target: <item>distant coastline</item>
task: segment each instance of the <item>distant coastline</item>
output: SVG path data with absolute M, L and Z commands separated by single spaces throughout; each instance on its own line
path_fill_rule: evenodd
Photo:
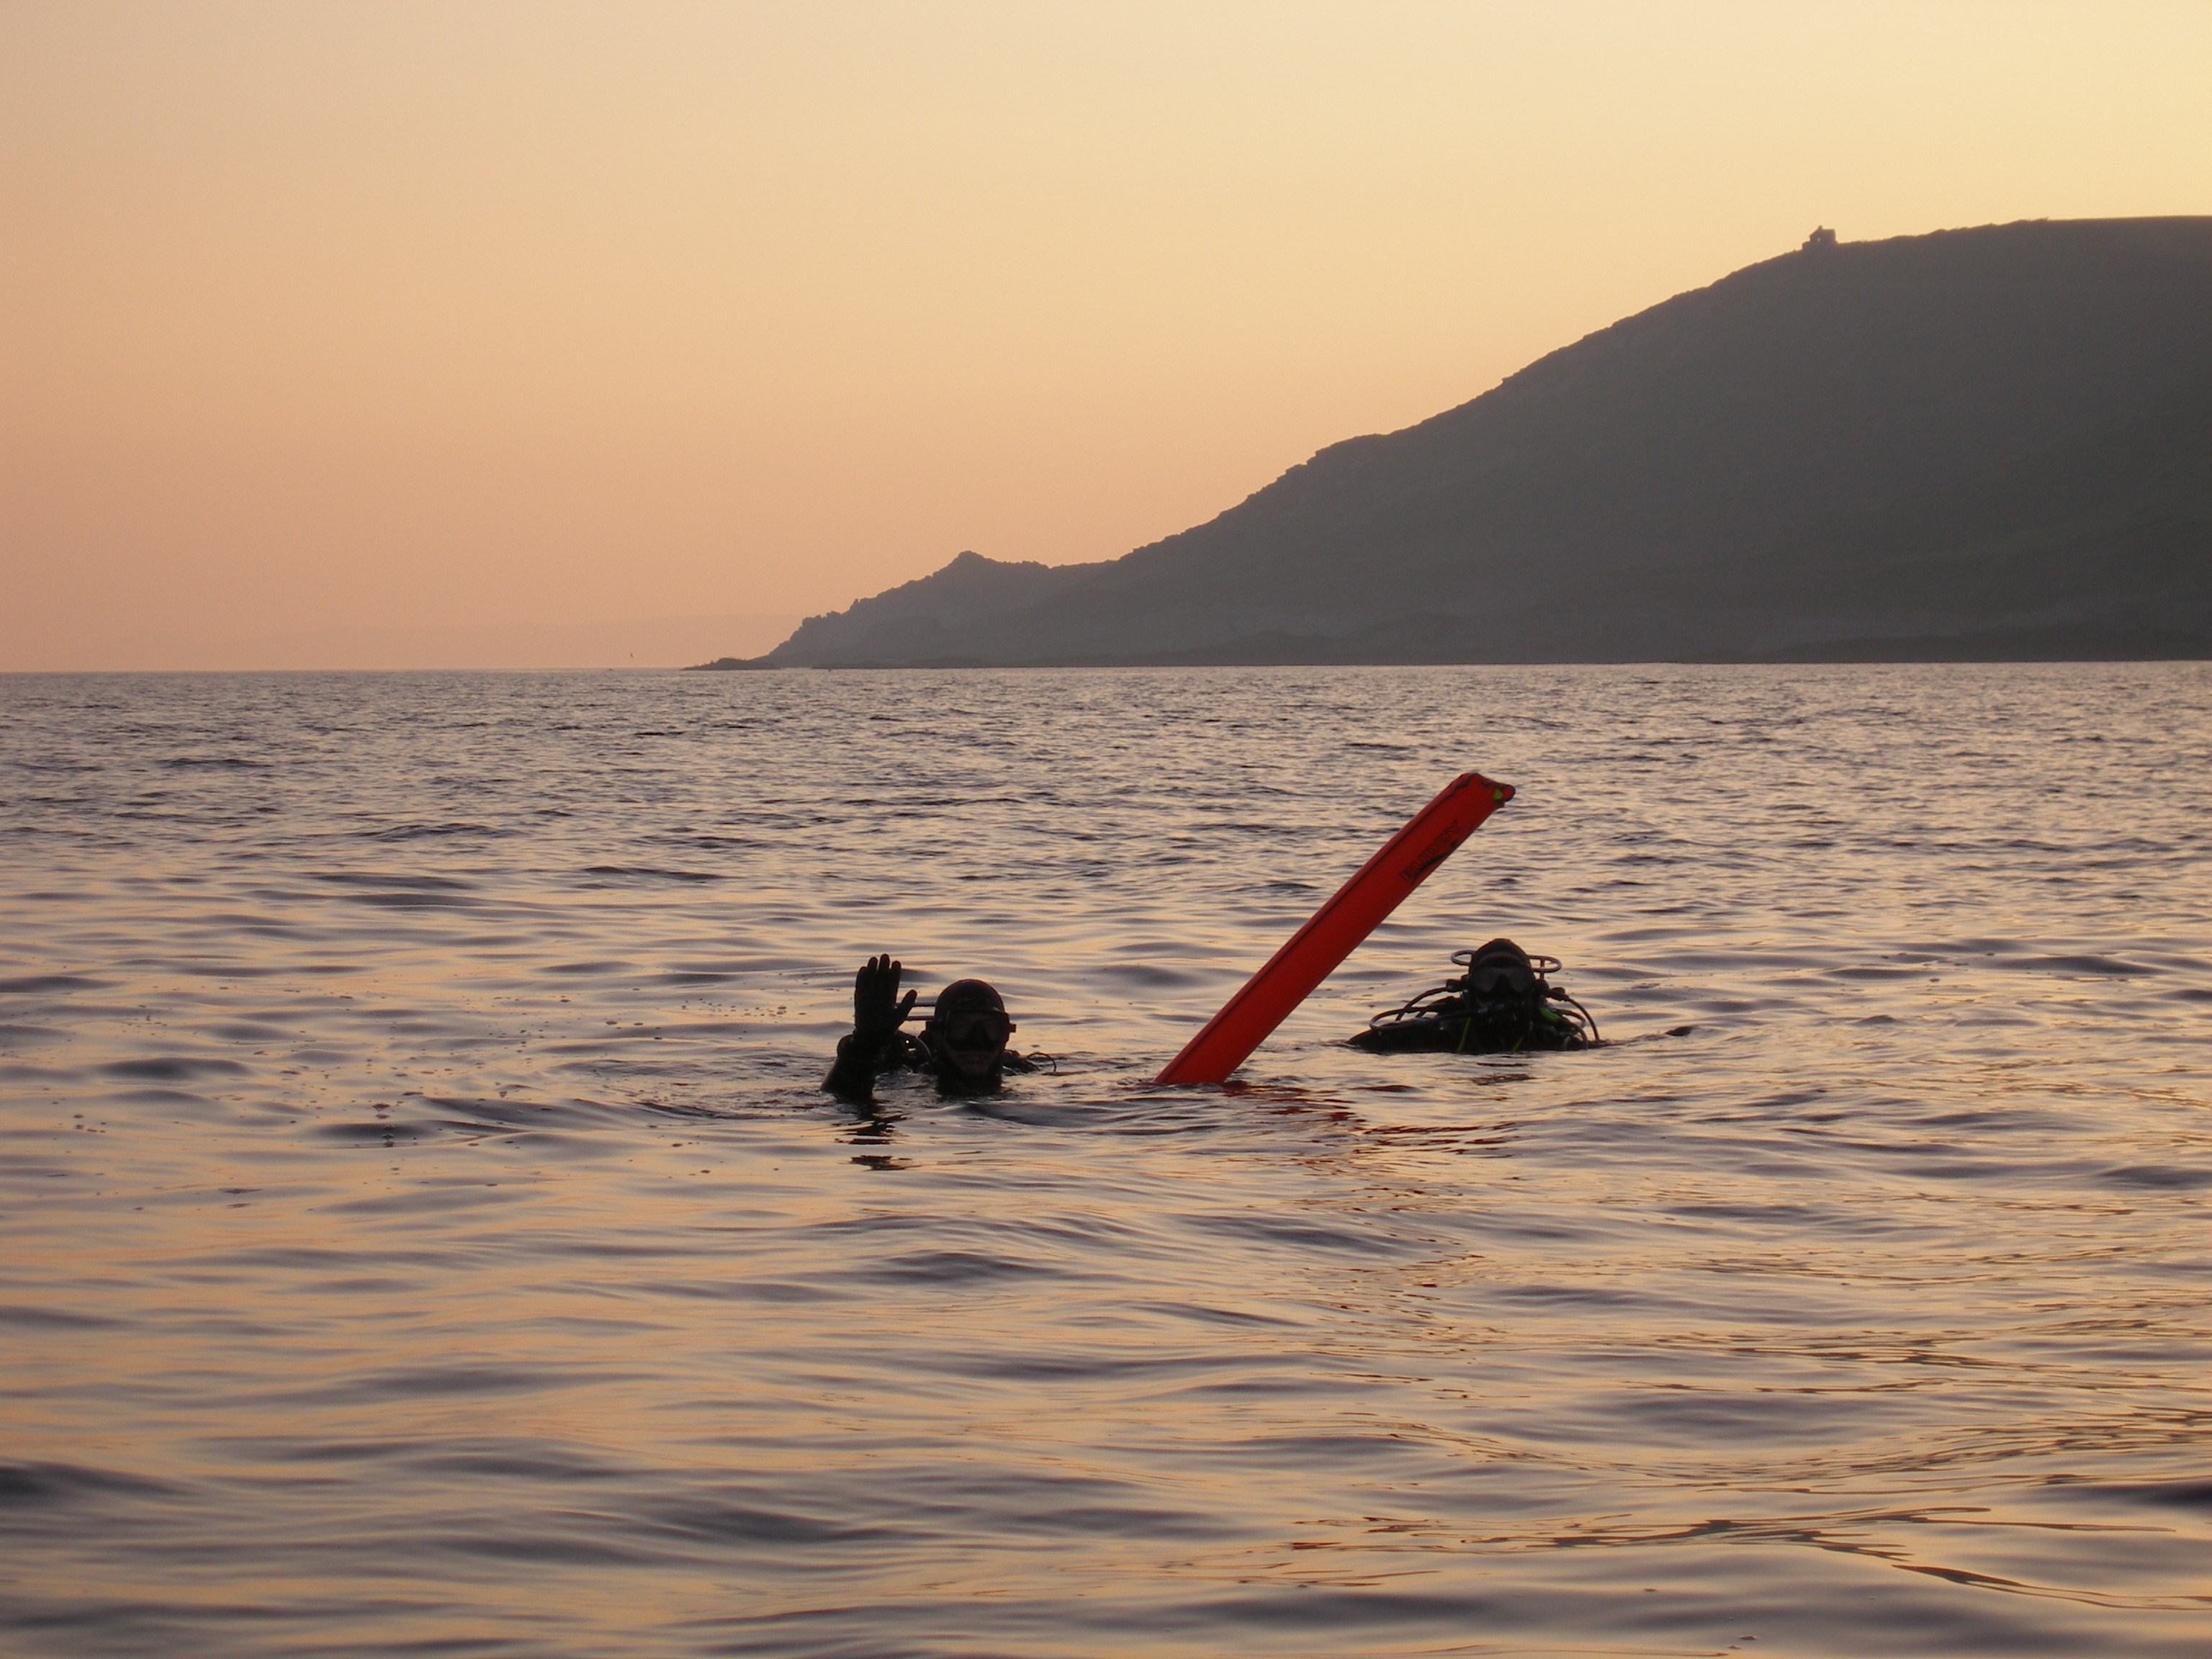
M 1208 522 L 1104 563 L 1057 567 L 960 555 L 934 574 L 806 621 L 763 658 L 725 657 L 698 668 L 1184 665 L 1552 662 L 1858 662 L 2191 659 L 2212 658 L 2212 217 L 2026 222 L 1857 244 L 1819 231 L 1802 247 L 1654 307 L 1540 360 L 1473 401 L 1402 431 L 1337 443 Z
M 915 672 L 997 668 L 1075 669 L 1110 667 L 1510 665 L 1541 664 L 1608 665 L 1641 662 L 1716 665 L 2173 661 L 2212 660 L 2204 635 L 2164 630 L 2022 629 L 1942 636 L 1850 641 L 1763 653 L 1717 653 L 1675 658 L 1469 657 L 1460 655 L 1382 657 L 1332 650 L 1329 641 L 1284 639 L 1249 641 L 1235 650 L 1164 653 L 1144 656 L 1000 661 L 975 657 L 810 664 L 769 657 L 721 659 L 690 665 L 685 672 L 866 669 Z

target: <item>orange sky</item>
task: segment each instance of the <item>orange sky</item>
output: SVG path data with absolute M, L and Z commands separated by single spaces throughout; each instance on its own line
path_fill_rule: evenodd
M 1419 421 L 1581 334 L 1834 226 L 1847 240 L 2012 219 L 2212 212 L 2212 3 L 751 3 L 8 0 L 0 21 L 0 668 L 683 659 L 700 634 L 759 651 L 795 617 L 926 573 L 960 550 L 1055 562 L 1109 557 L 1219 512 L 1328 441 Z

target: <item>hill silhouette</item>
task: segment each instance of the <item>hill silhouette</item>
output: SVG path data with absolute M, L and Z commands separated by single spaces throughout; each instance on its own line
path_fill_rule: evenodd
M 1006 565 L 966 554 L 932 576 L 806 623 L 765 659 L 777 665 L 1990 659 L 2212 655 L 2212 218 L 2024 222 L 1854 245 L 1822 239 L 1662 303 L 1541 359 L 1472 401 L 1405 430 L 1334 445 L 1214 520 L 1101 565 Z

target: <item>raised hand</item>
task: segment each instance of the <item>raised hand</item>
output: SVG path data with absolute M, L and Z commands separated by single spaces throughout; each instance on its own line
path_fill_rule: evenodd
M 890 1036 L 909 1016 L 919 994 L 909 989 L 902 999 L 897 993 L 902 969 L 900 963 L 885 955 L 871 958 L 856 974 L 854 987 L 854 1032 L 869 1041 L 880 1041 Z

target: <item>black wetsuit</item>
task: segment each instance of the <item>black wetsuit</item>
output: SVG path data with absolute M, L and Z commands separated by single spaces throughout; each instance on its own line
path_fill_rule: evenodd
M 1499 937 L 1476 950 L 1453 953 L 1465 973 L 1371 1020 L 1369 1029 L 1348 1039 L 1352 1045 L 1376 1052 L 1431 1051 L 1484 1054 L 1589 1048 L 1598 1042 L 1595 1023 L 1585 1008 L 1547 977 L 1561 965 L 1552 957 L 1533 957 L 1512 940 Z
M 1371 1026 L 1348 1039 L 1352 1045 L 1376 1052 L 1413 1051 L 1484 1053 L 1582 1049 L 1591 1046 L 1589 1037 L 1578 1025 L 1540 1000 L 1522 998 L 1474 1002 L 1463 994 L 1428 1006 L 1406 1017 Z
M 844 1097 L 866 1098 L 878 1079 L 902 1073 L 933 1073 L 941 1090 L 957 1094 L 988 1093 L 996 1089 L 1004 1073 L 1030 1073 L 1040 1069 L 1035 1062 L 1010 1048 L 1004 1050 L 994 1070 L 981 1077 L 972 1077 L 941 1062 L 921 1038 L 903 1030 L 893 1030 L 878 1042 L 868 1044 L 857 1031 L 838 1041 L 835 1060 L 822 1087 Z

